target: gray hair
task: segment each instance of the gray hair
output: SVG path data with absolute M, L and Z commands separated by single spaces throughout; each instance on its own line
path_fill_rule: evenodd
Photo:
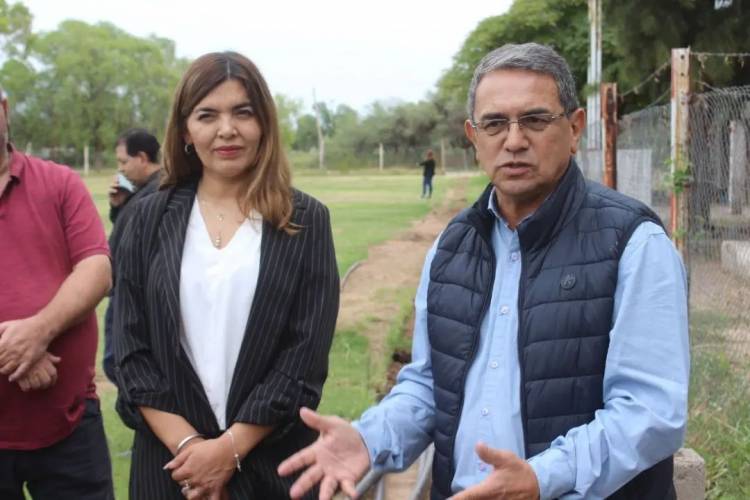
M 574 78 L 566 61 L 555 50 L 550 47 L 536 43 L 527 43 L 523 44 L 507 44 L 492 51 L 483 57 L 476 68 L 469 87 L 467 109 L 469 117 L 473 121 L 475 108 L 476 90 L 481 80 L 486 74 L 497 70 L 508 69 L 520 69 L 544 74 L 552 76 L 557 86 L 559 98 L 565 113 L 570 113 L 579 107 Z

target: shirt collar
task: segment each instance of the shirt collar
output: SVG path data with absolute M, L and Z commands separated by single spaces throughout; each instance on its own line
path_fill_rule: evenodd
M 510 229 L 509 225 L 502 215 L 497 204 L 496 187 L 493 186 L 491 189 L 488 204 L 488 210 L 496 217 L 497 221 L 502 223 L 506 228 Z

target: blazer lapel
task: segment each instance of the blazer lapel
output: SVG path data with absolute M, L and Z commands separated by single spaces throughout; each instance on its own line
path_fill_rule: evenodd
M 163 281 L 160 286 L 162 290 L 164 302 L 162 306 L 169 325 L 168 331 L 170 335 L 174 335 L 173 340 L 175 347 L 179 347 L 180 320 L 181 316 L 179 296 L 181 263 L 188 222 L 195 197 L 195 186 L 177 187 L 173 192 L 159 226 L 158 238 L 161 249 L 160 254 L 161 265 L 163 270 Z

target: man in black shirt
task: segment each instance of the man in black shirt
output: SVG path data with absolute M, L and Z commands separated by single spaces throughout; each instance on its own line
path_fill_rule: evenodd
M 435 168 L 436 164 L 434 158 L 433 150 L 428 149 L 426 153 L 426 159 L 418 165 L 423 166 L 423 181 L 422 198 L 431 198 L 433 189 L 432 184 L 432 179 L 435 173 Z
M 118 165 L 118 172 L 135 187 L 135 193 L 131 191 L 125 182 L 116 180 L 109 189 L 110 216 L 113 226 L 109 239 L 109 243 L 113 264 L 113 280 L 117 262 L 117 247 L 137 200 L 157 191 L 160 179 L 160 166 L 158 159 L 160 145 L 155 136 L 142 129 L 130 129 L 118 138 L 115 151 Z M 105 341 L 103 367 L 108 378 L 114 382 L 114 362 L 112 348 L 112 322 L 113 318 L 112 295 L 110 295 L 110 301 L 105 314 Z M 115 291 L 113 285 L 111 294 Z

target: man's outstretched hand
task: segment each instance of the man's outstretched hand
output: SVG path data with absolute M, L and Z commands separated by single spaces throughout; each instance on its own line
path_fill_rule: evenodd
M 515 500 L 539 500 L 539 486 L 535 473 L 528 463 L 510 451 L 494 449 L 480 443 L 476 447 L 476 451 L 480 459 L 486 463 L 492 465 L 494 469 L 482 482 L 467 489 L 452 497 L 451 500 L 488 500 L 492 499 Z
M 369 453 L 358 431 L 345 420 L 334 416 L 322 416 L 307 408 L 302 408 L 299 414 L 306 425 L 320 433 L 319 438 L 311 445 L 294 454 L 279 465 L 278 472 L 281 476 L 286 476 L 300 470 L 305 470 L 290 488 L 290 496 L 294 499 L 300 498 L 311 488 L 320 483 L 320 500 L 330 500 L 339 487 L 352 498 L 356 498 L 355 484 L 367 471 L 370 465 Z

